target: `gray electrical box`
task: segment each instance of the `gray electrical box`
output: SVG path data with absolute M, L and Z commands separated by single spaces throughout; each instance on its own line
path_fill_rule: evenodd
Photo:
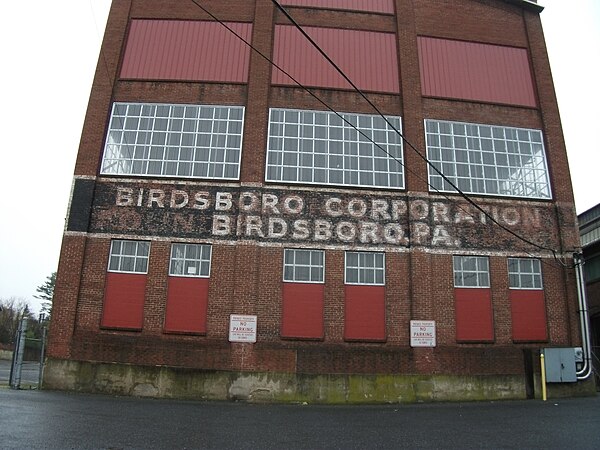
M 546 378 L 547 382 L 554 382 L 558 383 L 567 382 L 577 382 L 576 369 L 575 352 L 573 348 L 543 348 L 545 359 Z

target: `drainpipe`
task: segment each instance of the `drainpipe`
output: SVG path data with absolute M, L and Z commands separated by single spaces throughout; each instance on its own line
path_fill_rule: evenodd
M 581 253 L 575 253 L 574 257 L 578 298 L 578 309 L 580 321 L 583 355 L 584 362 L 582 368 L 576 372 L 577 378 L 579 380 L 585 380 L 592 374 L 591 348 L 591 344 L 589 326 L 589 313 L 587 303 L 586 291 L 583 273 L 583 265 L 584 261 Z

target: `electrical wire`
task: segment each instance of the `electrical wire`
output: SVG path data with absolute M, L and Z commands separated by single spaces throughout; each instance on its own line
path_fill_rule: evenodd
M 551 252 L 555 260 L 565 267 L 565 263 L 560 260 L 555 249 L 538 244 L 522 236 L 498 222 L 495 218 L 481 207 L 467 194 L 460 189 L 432 163 L 428 159 L 419 149 L 415 146 L 397 129 L 387 119 L 378 108 L 364 93 L 341 69 L 325 52 L 306 32 L 277 0 L 271 0 L 273 4 L 277 7 L 294 26 L 311 44 L 336 70 L 352 87 L 386 122 L 419 157 L 430 167 L 441 176 L 443 180 L 449 184 L 454 190 L 470 204 L 487 217 L 490 221 L 518 239 L 534 247 Z

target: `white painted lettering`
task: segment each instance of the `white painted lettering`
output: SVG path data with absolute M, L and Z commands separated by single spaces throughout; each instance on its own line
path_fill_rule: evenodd
M 516 208 L 510 207 L 502 210 L 501 215 L 502 218 L 506 224 L 510 226 L 514 226 L 518 224 L 520 221 L 520 215 Z
M 371 242 L 375 244 L 379 243 L 380 239 L 378 235 L 378 228 L 379 228 L 377 224 L 373 222 L 360 222 L 360 239 L 359 237 L 361 243 L 367 243 Z
M 388 212 L 389 205 L 387 200 L 380 199 L 376 199 L 371 201 L 371 220 L 379 220 L 377 219 L 385 220 L 389 220 L 392 218 Z
M 250 192 L 244 192 L 240 194 L 239 203 L 239 207 L 240 211 L 248 212 L 252 212 L 258 209 L 259 200 L 258 196 L 254 193 Z
M 332 228 L 331 222 L 324 220 L 314 220 L 314 240 L 326 241 L 331 239 L 332 235 L 331 226 Z
M 454 246 L 454 242 L 445 227 L 441 225 L 435 226 L 433 231 L 432 246 L 442 245 L 449 246 Z
M 414 222 L 411 227 L 411 236 L 414 244 L 419 245 L 426 245 L 428 239 L 430 235 L 430 227 L 426 223 L 418 222 Z
M 159 208 L 164 208 L 164 200 L 165 194 L 163 190 L 161 189 L 150 189 L 149 191 L 149 195 L 147 205 L 148 208 L 152 208 L 155 203 Z
M 193 206 L 191 206 L 195 209 L 197 209 L 201 210 L 208 209 L 210 206 L 210 196 L 209 192 L 204 191 L 200 191 L 195 194 L 194 198 L 195 202 Z
M 308 239 L 310 234 L 309 229 L 309 224 L 307 220 L 297 220 L 293 222 L 293 230 L 292 237 L 295 239 Z
M 281 238 L 285 236 L 287 232 L 288 226 L 285 220 L 280 218 L 274 217 L 270 217 L 268 220 L 268 232 L 267 237 L 272 238 Z
M 270 212 L 274 214 L 280 214 L 280 213 L 276 206 L 278 203 L 278 197 L 273 194 L 263 194 L 262 199 L 262 213 L 267 214 Z
M 228 236 L 231 232 L 231 219 L 229 216 L 221 215 L 214 215 L 213 218 L 212 230 L 212 234 L 218 236 Z
M 448 215 L 449 210 L 447 205 L 443 203 L 439 202 L 432 202 L 432 216 L 433 222 L 450 222 L 450 219 Z
M 117 189 L 116 202 L 116 206 L 131 206 L 133 203 L 133 189 L 131 188 L 118 187 Z
M 367 205 L 365 201 L 361 199 L 354 198 L 349 201 L 348 206 L 348 213 L 353 217 L 360 218 L 365 216 L 367 209 Z
M 416 200 L 410 203 L 410 216 L 412 220 L 422 220 L 427 218 L 429 213 L 429 206 L 427 202 L 423 200 Z
M 229 211 L 232 207 L 232 194 L 228 192 L 217 192 L 216 195 L 215 206 L 215 210 L 220 211 Z
M 248 237 L 252 237 L 252 234 L 255 233 L 257 237 L 264 237 L 262 229 L 262 220 L 260 216 L 246 216 L 246 224 L 245 235 Z
M 170 206 L 171 208 L 178 209 L 185 207 L 188 203 L 189 199 L 187 192 L 180 190 L 173 190 L 171 193 Z
M 340 240 L 345 242 L 349 242 L 353 241 L 356 237 L 356 227 L 352 223 L 341 221 L 336 226 L 336 235 Z
M 284 206 L 283 208 L 285 213 L 290 214 L 300 214 L 304 207 L 304 202 L 303 198 L 297 195 L 291 195 L 284 199 Z
M 329 198 L 325 203 L 325 210 L 328 215 L 332 217 L 338 217 L 342 215 L 343 214 L 341 206 L 341 199 L 337 198 Z

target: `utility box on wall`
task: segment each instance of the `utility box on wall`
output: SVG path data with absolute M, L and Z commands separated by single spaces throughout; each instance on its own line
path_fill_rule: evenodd
M 569 382 L 577 382 L 575 355 L 575 350 L 572 348 L 548 348 L 543 349 L 545 360 L 546 378 L 547 382 L 554 382 L 558 383 Z

